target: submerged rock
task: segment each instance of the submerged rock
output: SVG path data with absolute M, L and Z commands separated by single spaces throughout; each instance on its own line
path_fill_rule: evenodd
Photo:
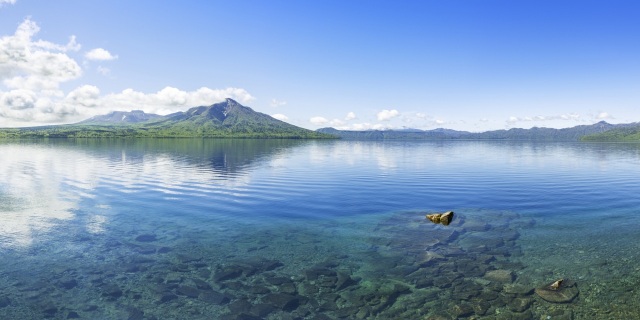
M 498 269 L 500 270 L 492 270 L 487 272 L 484 276 L 484 278 L 495 282 L 507 283 L 511 283 L 514 279 L 514 275 L 512 271 L 508 270 Z
M 297 296 L 287 294 L 277 293 L 271 293 L 263 297 L 263 302 L 273 306 L 284 311 L 290 311 L 294 310 L 299 307 L 300 302 Z
M 139 242 L 151 242 L 156 241 L 156 236 L 152 234 L 143 234 L 136 237 L 135 240 Z
M 543 299 L 549 302 L 558 303 L 566 303 L 570 302 L 578 295 L 579 291 L 575 282 L 570 280 L 565 279 L 561 279 L 535 289 L 535 293 Z

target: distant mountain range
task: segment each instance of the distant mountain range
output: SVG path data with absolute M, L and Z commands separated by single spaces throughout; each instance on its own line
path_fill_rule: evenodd
M 144 111 L 140 110 L 134 110 L 129 112 L 121 111 L 115 111 L 108 114 L 104 115 L 95 116 L 86 120 L 82 121 L 76 124 L 89 125 L 109 125 L 128 124 L 145 122 L 156 119 L 162 118 L 161 115 L 145 113 Z
M 324 128 L 313 131 L 292 125 L 246 107 L 231 99 L 208 106 L 195 107 L 183 112 L 178 112 L 164 116 L 146 113 L 140 110 L 127 112 L 117 111 L 105 115 L 95 116 L 75 124 L 22 128 L 12 128 L 0 129 L 0 138 L 32 138 L 55 137 L 67 138 L 114 137 L 203 137 L 226 138 L 295 138 L 299 139 L 312 138 L 338 138 L 352 140 L 452 140 L 457 139 L 480 140 L 566 141 L 640 141 L 640 123 L 620 124 L 611 124 L 603 121 L 590 125 L 582 125 L 562 129 L 542 128 L 498 130 L 476 133 L 446 129 L 423 130 L 415 129 L 354 131 L 339 130 L 332 128 Z
M 331 128 L 318 129 L 317 132 L 338 136 L 343 139 L 356 140 L 449 140 L 458 139 L 481 140 L 514 140 L 537 141 L 634 141 L 640 141 L 640 123 L 620 124 L 612 124 L 602 121 L 591 125 L 581 125 L 569 128 L 557 129 L 536 127 L 529 129 L 514 128 L 507 130 L 498 130 L 476 133 L 446 129 L 422 130 L 415 129 L 385 130 L 348 131 Z
M 164 116 L 149 114 L 139 110 L 128 112 L 112 112 L 106 115 L 96 116 L 76 124 L 23 128 L 0 129 L 0 137 L 32 137 L 36 138 L 49 137 L 77 138 L 104 137 L 200 137 L 233 138 L 333 138 L 336 137 L 294 126 L 264 114 L 257 112 L 231 99 L 224 100 L 226 101 L 208 106 L 194 107 L 185 112 L 178 112 Z

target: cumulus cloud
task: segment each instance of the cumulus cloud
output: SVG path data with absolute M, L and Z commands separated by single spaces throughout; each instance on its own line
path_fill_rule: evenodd
M 41 28 L 34 22 L 27 18 L 18 27 L 13 35 L 0 37 L 0 79 L 4 88 L 0 85 L 0 126 L 30 126 L 44 124 L 76 122 L 98 114 L 102 114 L 117 110 L 141 109 L 147 112 L 165 114 L 185 110 L 190 107 L 213 104 L 231 98 L 245 104 L 255 99 L 246 90 L 239 88 L 211 89 L 204 87 L 191 91 L 186 91 L 168 86 L 154 93 L 146 93 L 128 89 L 118 93 L 103 94 L 98 87 L 90 85 L 81 85 L 67 93 L 60 88 L 62 84 L 79 78 L 83 74 L 81 66 L 66 52 L 79 50 L 80 46 L 73 35 L 67 44 L 58 44 L 34 38 Z M 86 58 L 113 59 L 117 57 L 103 49 L 97 51 L 93 49 L 87 53 Z M 108 69 L 98 67 L 98 72 L 108 75 Z
M 0 0 L 0 7 L 1 7 L 5 4 L 15 4 L 16 2 L 16 0 Z
M 378 121 L 387 121 L 398 116 L 399 116 L 400 113 L 396 110 L 395 109 L 391 110 L 383 110 L 378 113 L 377 116 Z
M 505 121 L 510 125 L 512 125 L 521 122 L 542 122 L 559 120 L 572 121 L 579 121 L 583 118 L 579 114 L 575 113 L 569 113 L 565 114 L 548 116 L 536 115 L 538 116 L 529 116 L 521 117 L 511 116 Z
M 100 100 L 99 105 L 113 109 L 124 109 L 129 110 L 133 108 L 143 110 L 150 113 L 167 114 L 183 110 L 190 107 L 210 105 L 214 103 L 223 101 L 227 98 L 231 98 L 243 103 L 247 103 L 255 99 L 248 92 L 243 89 L 238 88 L 212 89 L 205 87 L 192 91 L 185 91 L 172 87 L 168 86 L 155 93 L 144 93 L 128 88 L 119 93 L 105 95 Z
M 59 84 L 80 77 L 83 72 L 77 62 L 64 53 L 69 50 L 75 50 L 78 46 L 73 36 L 67 45 L 60 45 L 45 41 L 32 39 L 40 30 L 36 23 L 28 19 L 19 25 L 14 35 L 0 37 L 0 78 L 5 86 L 11 89 L 22 89 L 36 91 L 46 91 L 51 94 L 58 93 Z
M 118 58 L 118 56 L 117 55 L 113 55 L 108 51 L 102 48 L 98 48 L 90 50 L 86 53 L 85 54 L 85 58 L 89 60 L 94 60 L 103 61 L 114 60 Z
M 274 114 L 270 116 L 278 120 L 283 121 L 287 121 L 289 119 L 286 115 L 282 114 Z
M 367 130 L 387 130 L 392 129 L 395 127 L 394 126 L 387 124 L 382 124 L 378 123 L 374 124 L 370 123 L 355 123 L 347 126 L 337 127 L 337 129 L 342 130 L 364 131 Z
M 354 112 L 350 112 L 346 115 L 345 120 L 348 121 L 352 120 L 356 118 L 356 116 Z
M 596 119 L 602 120 L 607 119 L 613 119 L 613 116 L 606 112 L 600 112 L 596 117 Z
M 277 107 L 286 105 L 288 103 L 285 101 L 281 101 L 276 99 L 272 99 L 270 103 L 270 106 L 273 107 Z
M 315 125 L 323 125 L 329 122 L 330 121 L 325 118 L 320 116 L 316 116 L 309 119 L 310 122 Z

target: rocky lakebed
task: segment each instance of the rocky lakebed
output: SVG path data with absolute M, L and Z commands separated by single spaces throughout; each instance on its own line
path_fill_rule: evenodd
M 322 227 L 306 228 L 295 223 L 269 228 L 221 229 L 214 232 L 205 227 L 198 231 L 183 232 L 179 229 L 168 229 L 159 221 L 152 229 L 138 230 L 134 222 L 125 234 L 97 236 L 80 232 L 68 232 L 64 248 L 56 248 L 44 243 L 32 246 L 26 254 L 16 251 L 8 252 L 0 273 L 0 318 L 10 319 L 256 319 L 590 319 L 623 316 L 632 309 L 597 311 L 583 282 L 539 265 L 528 265 L 521 242 L 521 231 L 535 226 L 534 220 L 508 211 L 474 210 L 456 210 L 455 215 L 448 225 L 430 222 L 423 211 L 408 211 L 386 214 L 380 219 L 360 222 L 356 219 L 326 222 Z

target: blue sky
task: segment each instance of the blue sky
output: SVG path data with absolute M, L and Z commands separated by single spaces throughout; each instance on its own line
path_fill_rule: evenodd
M 620 123 L 640 121 L 640 4 L 635 1 L 216 1 L 84 1 L 0 0 L 0 127 L 69 123 L 115 110 L 141 110 L 165 114 L 200 105 L 208 105 L 230 97 L 259 111 L 309 129 L 331 126 L 346 129 L 420 128 L 429 129 L 441 127 L 472 131 L 539 126 L 560 128 L 603 121 Z

